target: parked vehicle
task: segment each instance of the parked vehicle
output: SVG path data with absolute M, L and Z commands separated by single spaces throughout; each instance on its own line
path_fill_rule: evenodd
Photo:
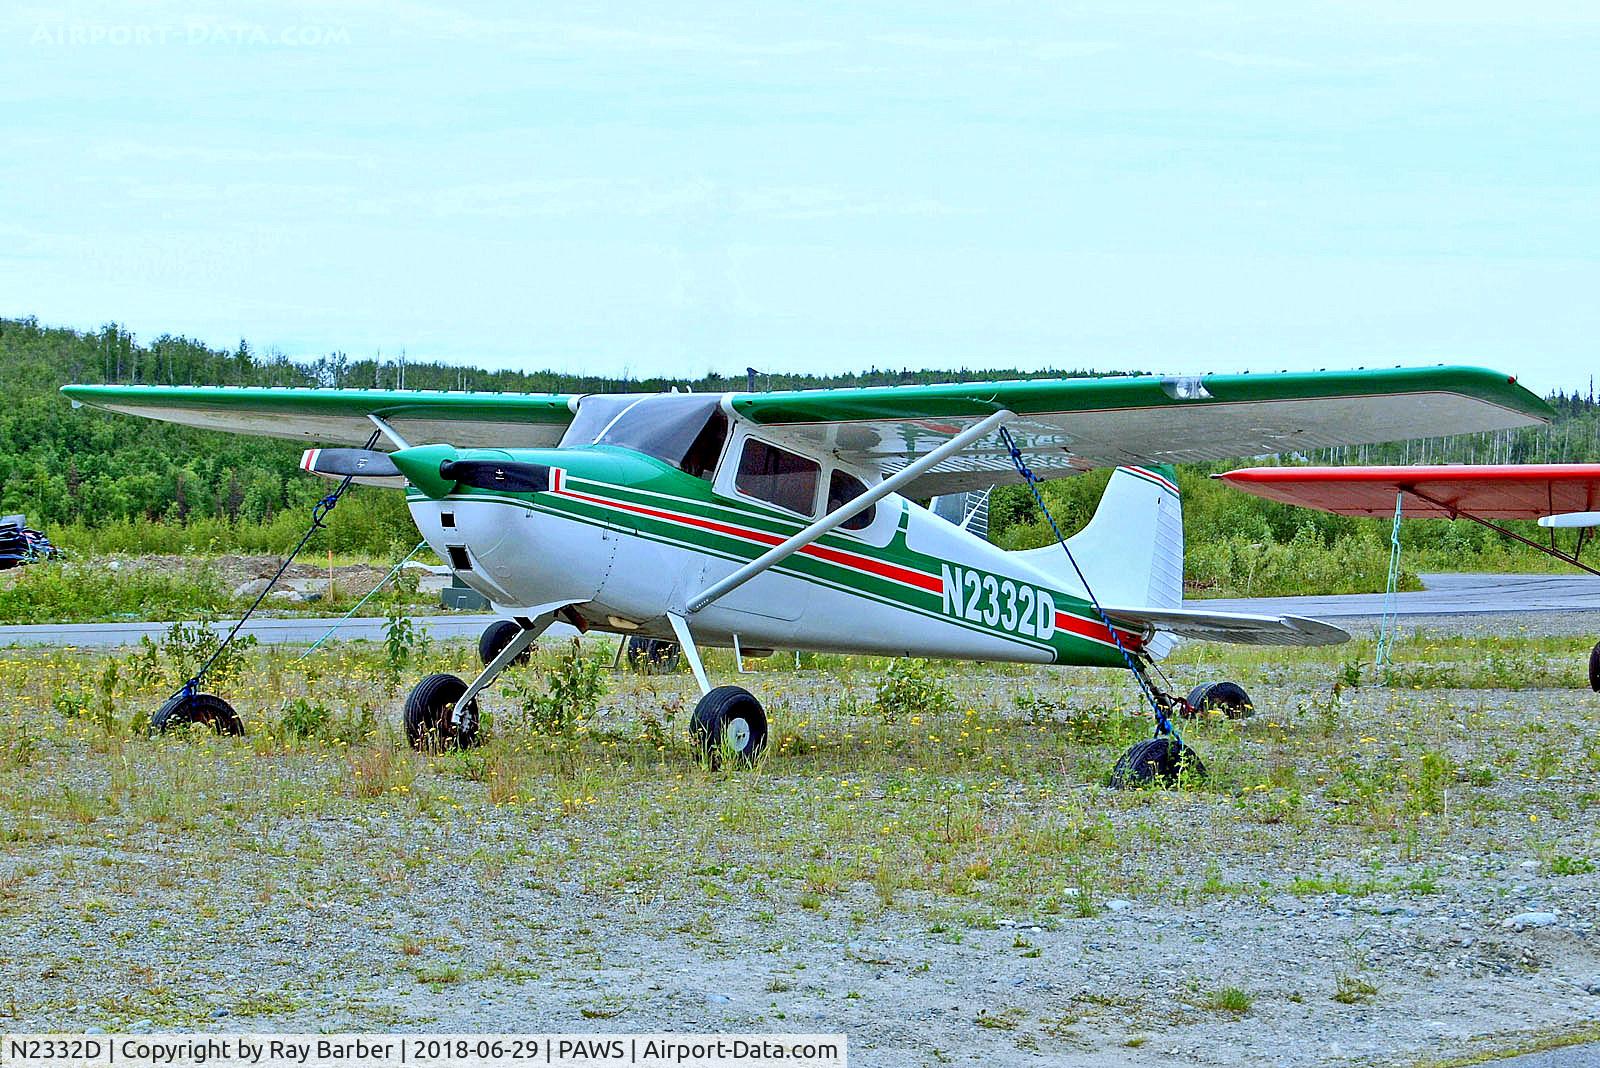
M 0 569 L 6 569 L 57 556 L 61 553 L 43 533 L 26 525 L 25 516 L 19 514 L 0 517 Z

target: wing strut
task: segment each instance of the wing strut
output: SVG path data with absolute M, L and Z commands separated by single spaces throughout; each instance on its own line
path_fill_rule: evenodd
M 875 485 L 866 492 L 826 514 L 786 540 L 693 597 L 687 603 L 688 613 L 697 612 L 788 557 L 946 460 L 974 441 L 992 432 L 1014 417 L 1012 411 L 1000 409 Z
M 367 417 L 378 430 L 394 444 L 395 448 L 403 450 L 411 447 L 407 441 L 394 429 L 390 423 L 375 413 L 368 413 Z
M 1551 530 L 1552 544 L 1547 545 L 1518 533 L 1505 526 L 1463 510 L 1411 487 L 1402 487 L 1402 491 L 1410 494 L 1423 501 L 1445 510 L 1453 518 L 1464 518 L 1528 546 L 1579 569 L 1600 577 L 1600 570 L 1557 548 L 1553 545 L 1554 529 Z

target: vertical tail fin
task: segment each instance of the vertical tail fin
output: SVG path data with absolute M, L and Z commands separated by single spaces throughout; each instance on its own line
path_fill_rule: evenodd
M 1166 466 L 1116 468 L 1089 524 L 1066 541 L 1097 599 L 1106 606 L 1164 608 L 1181 606 L 1183 596 L 1183 523 L 1175 470 Z M 1053 576 L 1066 592 L 1075 592 L 1083 588 L 1059 544 L 1018 553 L 1033 566 Z

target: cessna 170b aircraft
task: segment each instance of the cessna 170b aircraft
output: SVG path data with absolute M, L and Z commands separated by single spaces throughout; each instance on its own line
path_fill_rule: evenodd
M 410 692 L 403 716 L 415 744 L 468 745 L 477 732 L 477 696 L 551 624 L 678 641 L 701 692 L 691 729 L 709 753 L 754 757 L 768 736 L 764 709 L 747 689 L 712 685 L 698 651 L 702 647 L 775 648 L 1130 668 L 1154 703 L 1159 729 L 1134 763 L 1168 769 L 1188 755 L 1163 712 L 1189 708 L 1154 685 L 1147 669 L 1181 637 L 1259 644 L 1310 645 L 1344 641 L 1343 630 L 1308 619 L 1213 612 L 1182 603 L 1182 514 L 1171 464 L 1523 426 L 1548 420 L 1548 406 L 1504 374 L 1471 367 L 1180 377 L 1130 376 L 776 392 L 554 395 L 331 389 L 70 385 L 62 391 L 76 403 L 199 427 L 319 442 L 301 465 L 318 475 L 402 488 L 419 529 L 438 556 L 516 625 L 476 680 L 430 674 Z M 1008 553 L 915 502 L 1022 478 L 1022 462 L 1040 480 L 1104 466 L 1117 467 L 1091 524 L 1061 545 Z

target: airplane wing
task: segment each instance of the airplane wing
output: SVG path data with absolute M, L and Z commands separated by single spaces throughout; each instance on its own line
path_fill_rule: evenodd
M 412 443 L 448 442 L 463 447 L 554 447 L 573 418 L 575 395 L 398 390 L 100 385 L 66 385 L 61 390 L 74 403 L 207 429 L 333 444 L 363 445 L 375 429 L 369 415 L 381 417 Z
M 1208 641 L 1250 645 L 1291 646 L 1319 646 L 1341 644 L 1351 637 L 1346 631 L 1329 623 L 1292 615 L 1261 615 L 1217 612 L 1186 608 L 1128 608 L 1106 607 L 1105 612 L 1115 625 L 1134 631 L 1140 630 Z
M 1236 488 L 1272 500 L 1343 515 L 1362 516 L 1393 516 L 1398 495 L 1404 493 L 1404 514 L 1409 517 L 1453 518 L 1463 514 L 1488 519 L 1533 519 L 1600 510 L 1600 464 L 1531 464 L 1523 465 L 1464 465 L 1333 467 L 1265 467 L 1240 469 L 1212 476 Z
M 1177 377 L 1130 376 L 727 394 L 725 404 L 775 438 L 890 474 L 1000 409 L 1017 414 L 1009 426 L 1036 475 L 1051 479 L 1102 466 L 1205 461 L 1314 448 L 1493 430 L 1547 422 L 1554 412 L 1509 376 L 1479 368 L 1431 368 Z M 446 442 L 462 447 L 542 447 L 557 444 L 582 398 L 567 395 L 329 389 L 68 385 L 62 391 L 76 403 L 216 430 L 291 438 L 324 444 L 360 444 L 371 434 L 370 414 L 380 416 L 413 443 Z M 913 498 L 957 492 L 1018 480 L 997 434 L 979 439 L 905 487 Z
M 1547 423 L 1554 411 L 1510 376 L 1478 367 L 1434 367 L 1347 371 L 1211 375 L 1188 377 L 1129 376 L 732 394 L 730 402 L 735 411 L 775 436 L 890 473 L 999 409 L 1009 409 L 1018 416 L 1008 427 L 1040 478 L 1061 477 L 1094 467 L 1192 462 L 1300 451 L 1314 448 L 1476 432 Z M 1018 480 L 998 435 L 978 441 L 912 483 L 905 492 L 914 497 L 952 493 Z

